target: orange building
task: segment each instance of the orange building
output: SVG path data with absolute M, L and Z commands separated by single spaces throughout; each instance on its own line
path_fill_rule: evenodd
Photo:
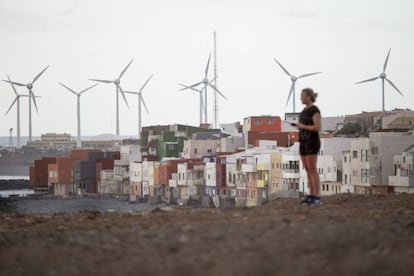
M 244 133 L 248 133 L 249 131 L 262 132 L 282 132 L 281 119 L 279 116 L 272 116 L 268 115 L 270 116 L 251 116 L 244 119 L 243 131 Z

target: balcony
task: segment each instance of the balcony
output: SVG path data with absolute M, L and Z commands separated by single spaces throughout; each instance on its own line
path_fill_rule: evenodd
M 242 172 L 247 173 L 252 172 L 256 172 L 257 170 L 256 165 L 252 164 L 242 164 L 242 169 L 241 167 Z
M 390 186 L 405 187 L 413 187 L 414 185 L 414 176 L 389 176 L 389 184 Z
M 287 169 L 282 171 L 282 177 L 286 179 L 295 179 L 300 178 L 300 175 L 299 170 L 295 169 Z

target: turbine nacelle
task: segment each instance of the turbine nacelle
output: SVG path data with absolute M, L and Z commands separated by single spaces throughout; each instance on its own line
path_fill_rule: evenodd
M 385 73 L 381 73 L 379 77 L 383 79 L 387 79 L 386 78 L 387 75 Z
M 120 85 L 120 79 L 115 79 L 114 82 L 116 85 Z
M 33 88 L 33 84 L 31 83 L 29 83 L 26 85 L 27 89 L 31 90 Z
M 205 77 L 202 81 L 203 84 L 207 85 L 209 82 L 210 81 L 206 78 Z
M 292 76 L 291 79 L 292 82 L 296 82 L 298 78 L 296 76 Z

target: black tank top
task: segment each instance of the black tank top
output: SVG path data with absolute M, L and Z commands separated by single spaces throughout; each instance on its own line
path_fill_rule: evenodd
M 312 117 L 317 113 L 320 113 L 320 110 L 314 105 L 309 108 L 304 108 L 302 112 L 300 113 L 299 118 L 299 122 L 305 125 L 313 125 L 313 121 Z M 315 131 L 311 131 L 300 129 L 299 132 L 299 141 L 302 142 L 312 140 L 318 140 L 319 138 L 319 132 Z

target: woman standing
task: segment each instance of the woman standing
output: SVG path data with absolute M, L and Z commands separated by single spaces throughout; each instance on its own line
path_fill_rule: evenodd
M 304 88 L 301 93 L 301 101 L 305 106 L 305 107 L 299 116 L 299 121 L 296 126 L 299 130 L 300 153 L 302 162 L 307 173 L 309 190 L 310 192 L 301 203 L 311 205 L 316 205 L 321 204 L 320 193 L 320 183 L 319 174 L 317 168 L 317 158 L 321 143 L 320 144 L 319 132 L 321 128 L 321 117 L 320 110 L 314 104 L 318 95 L 310 88 Z

